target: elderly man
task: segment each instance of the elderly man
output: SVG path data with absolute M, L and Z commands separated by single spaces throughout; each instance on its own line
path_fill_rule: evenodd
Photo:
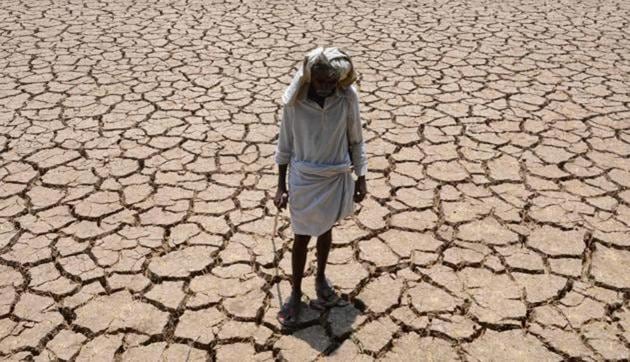
M 332 228 L 335 223 L 353 212 L 353 202 L 362 202 L 367 192 L 365 176 L 367 172 L 367 161 L 360 120 L 358 95 L 352 83 L 357 79 L 352 63 L 348 55 L 336 48 L 317 48 L 307 54 L 301 67 L 297 72 L 283 96 L 283 113 L 275 160 L 279 167 L 278 188 L 273 202 L 280 209 L 285 208 L 288 200 L 292 228 L 295 235 L 292 254 L 292 294 L 281 308 L 278 319 L 286 328 L 297 323 L 302 293 L 301 286 L 307 254 L 307 246 L 311 236 L 317 237 L 317 271 L 315 285 L 317 300 L 313 302 L 314 307 L 325 308 L 336 304 L 341 300 L 326 279 L 325 270 L 332 241 Z M 286 178 L 288 164 L 289 174 L 289 186 L 287 189 Z M 351 173 L 353 168 L 358 179 L 354 182 Z

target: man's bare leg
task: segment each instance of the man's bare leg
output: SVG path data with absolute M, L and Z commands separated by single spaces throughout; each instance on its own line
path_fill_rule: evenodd
M 301 297 L 302 293 L 302 289 L 301 288 L 305 265 L 308 251 L 307 247 L 310 240 L 310 236 L 306 235 L 297 235 L 296 233 L 294 240 L 293 248 L 292 253 L 292 295 L 297 297 Z
M 317 300 L 312 302 L 311 306 L 317 309 L 321 309 L 340 304 L 340 298 L 339 296 L 327 281 L 325 272 L 329 254 L 332 243 L 332 228 L 318 237 L 317 244 L 317 263 L 318 267 L 316 275 L 315 286 L 317 296 Z
M 317 262 L 316 285 L 321 284 L 326 282 L 325 271 L 329 254 L 331 248 L 332 240 L 332 228 L 317 238 Z
M 292 251 L 292 290 L 291 294 L 282 307 L 278 315 L 278 319 L 281 324 L 288 328 L 292 328 L 298 323 L 302 293 L 301 287 L 307 255 L 307 247 L 311 237 L 307 235 L 295 235 Z

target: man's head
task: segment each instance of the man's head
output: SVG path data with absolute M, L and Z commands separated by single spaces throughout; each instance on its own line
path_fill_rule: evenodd
M 283 104 L 290 104 L 294 102 L 304 85 L 308 85 L 308 94 L 319 98 L 329 96 L 333 94 L 337 88 L 342 90 L 351 86 L 357 79 L 357 74 L 354 69 L 351 61 L 349 55 L 337 48 L 332 47 L 328 48 L 319 47 L 307 53 L 303 61 L 302 66 L 295 74 L 289 86 L 285 91 L 282 98 Z
M 322 60 L 314 64 L 311 69 L 311 86 L 316 95 L 320 97 L 327 97 L 333 94 L 339 81 L 339 73 L 329 62 Z

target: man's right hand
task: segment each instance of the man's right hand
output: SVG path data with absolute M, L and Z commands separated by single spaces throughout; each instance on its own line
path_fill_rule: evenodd
M 288 193 L 287 191 L 280 188 L 278 188 L 276 192 L 276 194 L 274 198 L 274 205 L 280 210 L 281 210 L 287 206 L 288 200 Z

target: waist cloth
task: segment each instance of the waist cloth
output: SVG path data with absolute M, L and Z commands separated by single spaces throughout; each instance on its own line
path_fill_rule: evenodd
M 319 236 L 328 230 L 339 220 L 352 214 L 354 206 L 353 202 L 354 182 L 351 173 L 351 160 L 338 164 L 322 164 L 291 160 L 289 168 L 289 208 L 292 228 L 295 234 L 304 235 Z

